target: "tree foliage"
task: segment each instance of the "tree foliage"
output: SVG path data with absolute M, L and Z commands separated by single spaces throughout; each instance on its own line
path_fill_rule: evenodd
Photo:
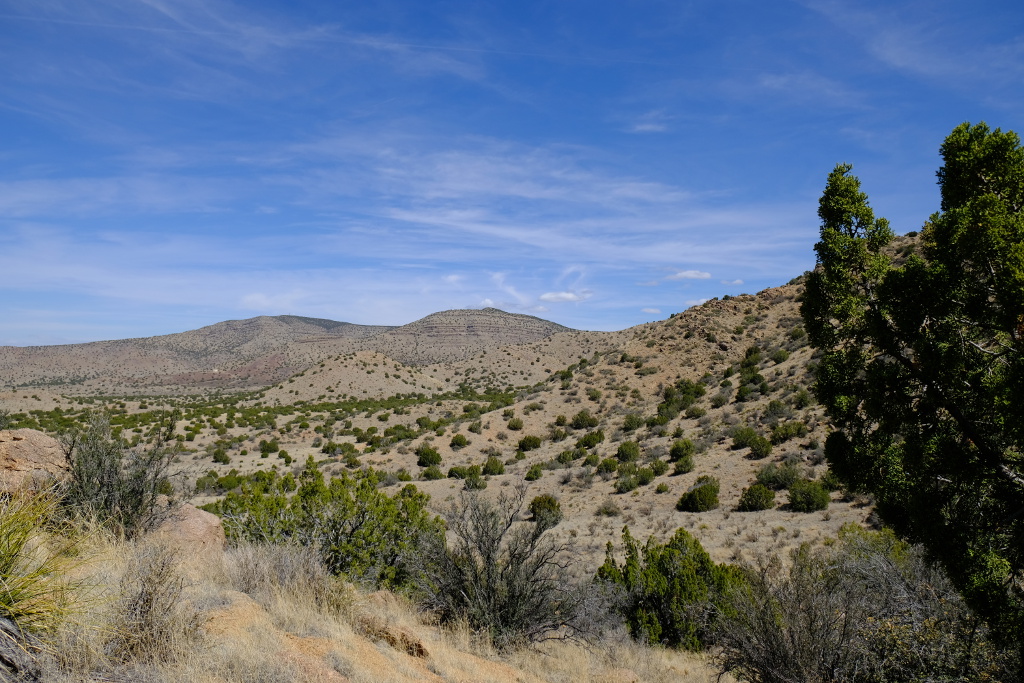
M 956 128 L 941 146 L 941 211 L 931 216 L 920 235 L 920 253 L 899 258 L 887 247 L 894 237 L 885 219 L 876 218 L 849 165 L 839 164 L 829 176 L 820 204 L 821 238 L 815 247 L 819 266 L 808 278 L 802 313 L 811 343 L 823 351 L 814 389 L 837 429 L 826 442 L 826 455 L 833 470 L 850 489 L 873 492 L 882 518 L 907 538 L 923 543 L 943 564 L 970 604 L 1009 637 L 1024 642 L 1024 359 L 1024 154 L 1017 134 L 964 123 Z

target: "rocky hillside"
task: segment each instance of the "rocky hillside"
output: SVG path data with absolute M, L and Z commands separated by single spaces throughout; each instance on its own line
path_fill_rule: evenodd
M 486 309 L 443 311 L 401 327 L 369 326 L 297 316 L 260 317 L 220 323 L 192 331 L 155 337 L 67 345 L 32 347 L 0 347 L 0 384 L 9 387 L 52 387 L 59 391 L 78 394 L 185 393 L 208 389 L 235 390 L 265 387 L 304 370 L 328 358 L 361 352 L 382 354 L 406 364 L 421 365 L 465 359 L 484 350 L 538 341 L 569 329 L 535 317 Z

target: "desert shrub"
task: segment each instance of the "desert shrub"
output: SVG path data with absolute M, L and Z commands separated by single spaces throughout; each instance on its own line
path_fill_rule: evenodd
M 473 494 L 466 494 L 443 511 L 451 542 L 442 535 L 433 537 L 423 556 L 424 573 L 419 587 L 426 605 L 445 622 L 465 620 L 472 629 L 485 632 L 499 649 L 507 649 L 525 642 L 541 640 L 550 637 L 579 635 L 589 631 L 592 623 L 583 613 L 587 593 L 568 584 L 565 578 L 571 556 L 569 545 L 551 540 L 548 533 L 555 519 L 544 514 L 534 522 L 517 522 L 525 496 L 525 488 L 520 487 L 511 495 L 502 493 L 494 503 Z
M 763 436 L 757 435 L 749 442 L 750 452 L 750 457 L 757 459 L 762 459 L 769 456 L 772 451 L 772 445 L 770 441 Z
M 473 421 L 468 427 L 468 431 L 477 434 L 482 434 L 482 423 L 479 421 Z
M 623 494 L 634 490 L 640 486 L 638 475 L 634 472 L 620 472 L 614 486 L 616 493 Z
M 160 497 L 167 494 L 170 481 L 169 471 L 176 452 L 159 444 L 151 449 L 130 448 L 124 440 L 112 434 L 109 422 L 102 418 L 93 418 L 84 429 L 66 432 L 60 435 L 61 448 L 68 464 L 69 476 L 60 500 L 61 506 L 73 514 L 96 519 L 127 537 L 132 538 L 156 526 L 170 508 L 160 502 Z
M 600 456 L 595 452 L 591 452 L 586 455 L 584 461 L 584 465 L 592 467 L 596 467 L 600 461 Z
M 224 499 L 203 508 L 222 516 L 229 540 L 233 543 L 248 542 L 295 543 L 316 550 L 329 570 L 355 581 L 378 586 L 399 587 L 408 585 L 414 572 L 415 552 L 424 537 L 440 533 L 440 522 L 425 510 L 429 497 L 408 483 L 392 497 L 377 487 L 383 474 L 372 470 L 342 472 L 326 481 L 311 456 L 299 476 L 299 484 L 293 495 L 289 494 L 288 476 L 283 477 L 272 471 L 257 472 L 237 491 L 229 492 Z
M 717 508 L 719 504 L 718 495 L 720 488 L 719 480 L 709 475 L 703 475 L 698 478 L 693 486 L 687 492 L 683 494 L 677 502 L 676 507 L 679 511 L 690 512 L 704 512 Z
M 605 436 L 602 430 L 596 430 L 598 431 L 589 432 L 579 439 L 577 440 L 576 447 L 585 449 L 594 447 L 604 441 Z
M 463 486 L 464 490 L 471 491 L 484 490 L 487 486 L 487 480 L 479 473 L 479 467 L 477 467 L 472 471 L 468 472 L 466 477 L 463 480 Z
M 517 431 L 522 430 L 524 424 L 521 418 L 513 417 L 506 423 L 507 428 L 512 431 Z
M 707 413 L 706 409 L 699 406 L 692 406 L 687 408 L 685 412 L 685 417 L 691 419 L 698 419 L 705 416 Z
M 792 402 L 795 409 L 803 409 L 809 407 L 813 401 L 813 400 L 809 392 L 805 389 L 801 389 L 793 395 Z
M 144 545 L 134 549 L 121 580 L 121 587 L 111 638 L 107 645 L 108 652 L 115 660 L 150 664 L 169 661 L 198 641 L 197 635 L 201 622 L 201 616 L 189 601 L 184 600 L 184 579 L 179 570 L 179 558 L 172 549 L 156 545 Z
M 666 473 L 669 466 L 667 462 L 660 459 L 654 459 L 650 464 L 650 468 L 655 476 L 660 476 Z
M 669 459 L 672 461 L 676 461 L 687 457 L 688 455 L 692 460 L 692 456 L 695 454 L 696 450 L 695 444 L 689 439 L 684 439 L 674 442 L 669 453 Z
M 729 394 L 724 392 L 715 395 L 711 398 L 710 403 L 711 407 L 716 409 L 722 407 L 728 403 L 729 399 Z
M 435 449 L 426 444 L 422 444 L 416 449 L 417 461 L 417 466 L 424 467 L 437 466 L 441 464 L 442 458 L 439 452 Z
M 568 421 L 565 415 L 561 415 L 556 416 L 554 424 L 559 427 L 563 427 L 567 425 Z
M 642 467 L 644 468 L 639 468 L 636 474 L 638 484 L 642 486 L 649 484 L 654 480 L 655 476 L 653 469 L 649 467 Z
M 488 457 L 482 469 L 484 475 L 492 476 L 504 474 L 504 465 L 498 457 L 492 455 Z
M 731 430 L 732 442 L 731 448 L 735 450 L 750 447 L 753 440 L 759 437 L 758 431 L 751 427 L 745 426 L 740 426 Z
M 540 463 L 536 463 L 531 465 L 527 472 L 525 476 L 525 481 L 535 481 L 542 477 L 543 472 L 543 468 Z
M 737 402 L 745 402 L 749 400 L 754 400 L 754 394 L 758 391 L 750 385 L 743 385 L 738 388 L 734 400 Z
M 655 492 L 657 494 L 663 494 L 669 492 L 669 487 L 666 483 L 661 483 L 656 487 Z
M 942 571 L 928 562 L 922 549 L 897 541 L 891 531 L 873 532 L 849 525 L 840 530 L 838 543 L 812 550 L 806 545 L 794 551 L 791 563 L 774 560 L 763 566 L 746 568 L 746 589 L 732 592 L 714 635 L 721 667 L 741 680 L 768 682 L 799 681 L 953 681 L 1020 680 L 1020 670 L 1015 655 L 997 647 L 985 625 L 971 613 Z
M 673 475 L 682 475 L 691 472 L 695 467 L 695 462 L 692 455 L 687 455 L 674 462 L 673 471 Z
M 759 469 L 756 475 L 756 482 L 774 490 L 788 489 L 793 483 L 801 477 L 800 470 L 795 464 L 789 463 L 785 463 L 780 465 L 773 463 L 769 463 Z
M 599 463 L 596 470 L 598 474 L 608 474 L 613 473 L 617 470 L 619 463 L 615 458 L 606 458 Z
M 600 422 L 598 418 L 590 414 L 589 410 L 583 410 L 572 417 L 571 426 L 575 429 L 592 429 L 600 424 Z
M 775 492 L 762 484 L 755 483 L 749 487 L 745 488 L 742 493 L 737 508 L 740 511 L 759 511 L 771 509 L 775 506 Z
M 608 499 L 601 504 L 595 511 L 595 516 L 615 517 L 621 514 L 621 510 L 612 499 Z
M 620 462 L 633 462 L 639 459 L 641 454 L 640 448 L 638 443 L 630 441 L 625 441 L 620 444 L 617 450 L 616 456 Z
M 623 430 L 627 432 L 635 431 L 646 424 L 642 416 L 635 414 L 628 414 L 624 419 L 623 426 Z
M 806 424 L 801 421 L 788 421 L 790 422 L 780 423 L 773 428 L 770 436 L 772 444 L 780 444 L 793 438 L 797 438 L 805 436 L 808 432 Z
M 449 446 L 454 450 L 458 450 L 465 447 L 469 445 L 469 442 L 465 435 L 458 433 L 452 436 Z
M 625 526 L 622 536 L 625 559 L 620 565 L 614 558 L 613 547 L 609 542 L 605 562 L 597 571 L 598 580 L 620 587 L 624 594 L 619 608 L 633 637 L 642 642 L 698 650 L 710 643 L 717 613 L 731 587 L 738 583 L 740 574 L 734 568 L 715 564 L 697 540 L 682 528 L 665 544 L 656 543 L 652 535 L 643 547 L 633 538 Z
M 446 477 L 442 472 L 439 467 L 435 465 L 432 465 L 422 470 L 420 477 L 425 480 L 438 480 Z
M 828 491 L 821 483 L 800 478 L 793 482 L 789 488 L 789 503 L 792 510 L 799 512 L 813 512 L 827 509 L 830 502 L 830 496 Z
M 561 510 L 560 503 L 556 497 L 550 494 L 543 494 L 533 498 L 529 506 L 529 510 L 533 521 L 552 527 L 562 520 L 563 514 Z
M 540 436 L 528 435 L 522 438 L 518 443 L 518 450 L 525 452 L 539 448 L 542 442 Z
M 790 357 L 790 353 L 786 350 L 781 348 L 773 352 L 770 358 L 774 363 L 779 364 L 785 362 Z

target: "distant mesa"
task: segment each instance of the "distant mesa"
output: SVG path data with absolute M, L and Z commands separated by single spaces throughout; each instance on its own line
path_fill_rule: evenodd
M 421 365 L 470 357 L 484 349 L 534 342 L 571 329 L 540 318 L 487 308 L 441 311 L 403 326 L 363 325 L 325 319 L 287 315 L 225 321 L 186 332 L 150 337 L 64 345 L 19 347 L 0 346 L 0 374 L 4 384 L 25 387 L 49 386 L 62 391 L 101 393 L 102 384 L 112 382 L 127 391 L 160 393 L 184 388 L 234 390 L 261 388 L 281 381 L 326 358 L 356 351 L 376 351 L 408 365 Z

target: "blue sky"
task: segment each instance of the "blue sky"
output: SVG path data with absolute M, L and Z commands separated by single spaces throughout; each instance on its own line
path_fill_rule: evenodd
M 938 145 L 954 126 L 966 120 L 1024 132 L 1024 11 L 1018 2 L 651 1 L 459 2 L 422 1 L 233 3 L 216 0 L 7 0 L 0 10 L 0 344 L 48 344 L 163 334 L 254 315 L 297 314 L 368 324 L 404 324 L 441 309 L 494 306 L 585 329 L 615 329 L 662 318 L 704 299 L 776 286 L 812 267 L 818 226 L 815 207 L 827 174 L 837 162 L 853 162 L 876 211 L 902 233 L 917 228 L 937 206 Z

